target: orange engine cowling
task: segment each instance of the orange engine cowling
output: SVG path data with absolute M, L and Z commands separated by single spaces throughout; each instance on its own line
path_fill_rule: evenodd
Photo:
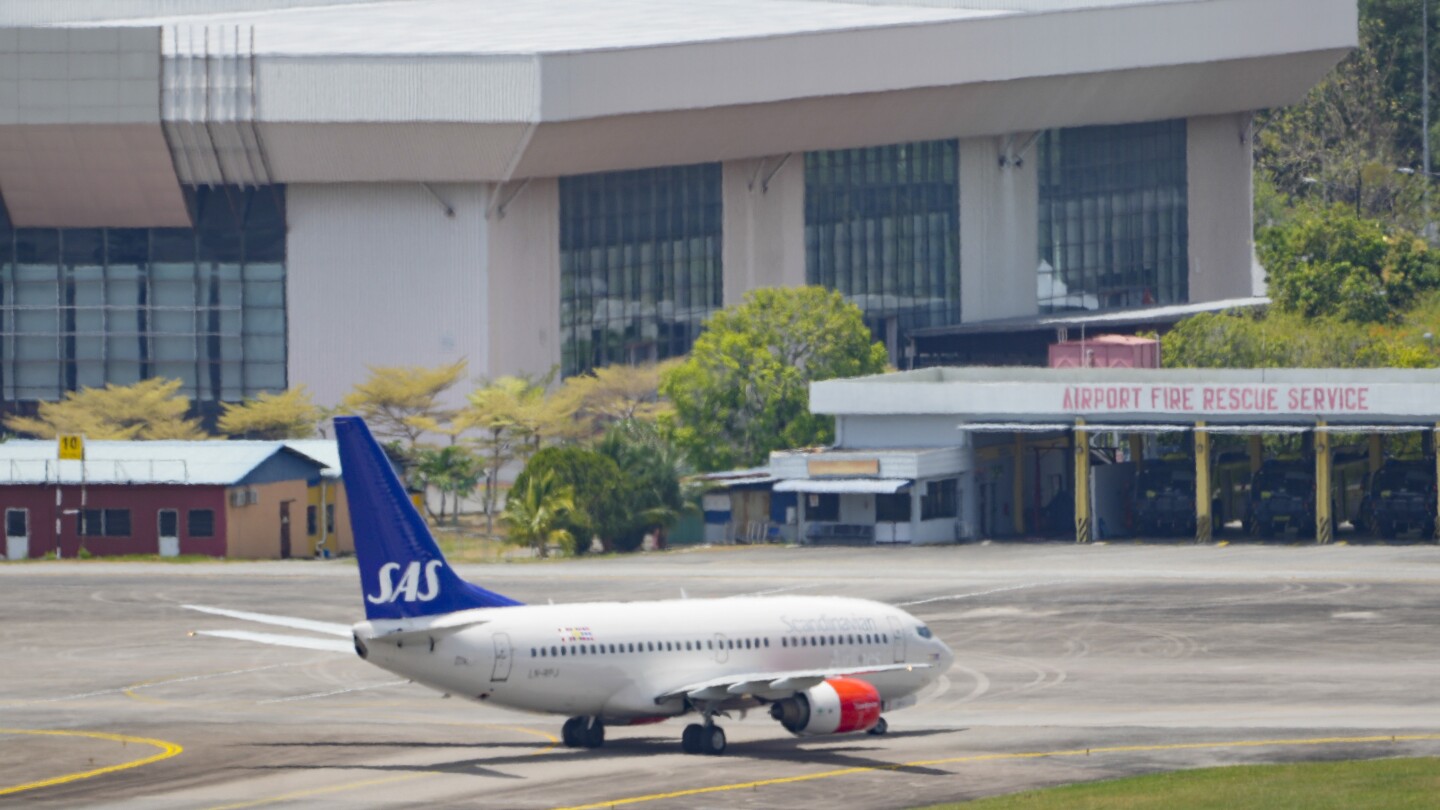
M 801 736 L 808 736 L 868 731 L 880 721 L 882 703 L 876 688 L 868 682 L 854 678 L 834 678 L 771 705 L 770 715 L 792 733 Z

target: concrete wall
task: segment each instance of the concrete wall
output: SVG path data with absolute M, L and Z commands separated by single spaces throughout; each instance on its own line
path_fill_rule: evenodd
M 486 195 L 481 184 L 434 185 L 434 196 L 419 183 L 390 184 L 290 185 L 287 192 L 289 234 L 287 274 L 289 381 L 308 385 L 317 403 L 331 406 L 367 375 L 367 365 L 434 365 L 466 359 L 471 378 L 489 373 L 490 334 L 486 263 Z M 557 306 L 558 297 L 548 297 L 545 310 L 516 302 L 510 311 L 531 321 Z M 461 385 L 452 396 L 458 403 L 469 386 Z M 512 224 L 523 223 L 525 217 L 514 215 Z M 445 204 L 453 207 L 453 218 L 446 215 Z
M 799 286 L 806 282 L 804 154 L 794 153 L 757 159 L 726 162 L 723 167 L 722 183 L 723 219 L 723 243 L 722 252 L 724 305 L 740 303 L 746 291 L 764 286 Z
M 1264 292 L 1255 289 L 1251 274 L 1253 247 L 1253 156 L 1249 113 L 1191 118 L 1187 127 L 1188 222 L 1189 226 L 1189 301 L 1197 302 L 1245 297 Z
M 1038 262 L 1038 181 L 1032 145 L 1028 154 L 1020 154 L 1031 134 L 1021 133 L 1009 138 L 971 138 L 960 142 L 960 195 L 961 301 L 962 321 L 970 322 L 1036 314 L 1038 310 L 1036 269 Z M 1001 167 L 998 158 L 1005 154 L 1008 165 Z M 1015 165 L 1015 157 L 1021 157 L 1021 165 Z
M 520 372 L 544 374 L 561 361 L 560 305 L 559 182 L 554 178 L 533 180 L 511 199 L 519 186 L 511 184 L 502 189 L 502 201 L 508 199 L 502 217 L 498 211 L 488 222 L 488 294 L 489 350 L 486 373 L 491 377 Z
M 226 556 L 231 558 L 254 559 L 273 559 L 281 557 L 281 503 L 289 501 L 291 556 L 306 556 L 307 543 L 305 522 L 307 498 L 307 483 L 301 480 L 259 485 L 247 488 L 256 492 L 257 502 L 241 506 L 231 506 L 227 497 L 225 517 L 227 532 Z

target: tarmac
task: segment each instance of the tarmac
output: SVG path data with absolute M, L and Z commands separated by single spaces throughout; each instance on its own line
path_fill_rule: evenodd
M 723 721 L 731 746 L 723 758 L 685 756 L 678 745 L 682 722 L 610 730 L 603 750 L 569 750 L 556 743 L 563 718 L 519 714 L 440 696 L 346 655 L 190 635 L 196 629 L 267 629 L 178 608 L 189 603 L 350 623 L 361 617 L 360 591 L 352 561 L 172 564 L 87 562 L 0 563 L 0 801 L 39 807 L 166 808 L 480 806 L 488 808 L 903 808 L 1118 776 L 1240 763 L 1440 755 L 1440 546 L 1122 545 L 1052 543 L 924 548 L 714 548 L 588 560 L 461 567 L 466 577 L 526 602 L 779 594 L 844 594 L 904 605 L 954 648 L 958 663 L 920 706 L 888 715 L 889 735 L 795 739 L 760 711 Z

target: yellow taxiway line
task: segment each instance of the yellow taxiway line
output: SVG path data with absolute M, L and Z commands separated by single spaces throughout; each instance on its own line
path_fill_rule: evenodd
M 614 807 L 709 794 L 818 780 L 865 773 L 950 764 L 1011 760 L 1088 756 L 1118 753 L 1151 752 L 1185 750 L 1312 746 L 1385 743 L 1440 740 L 1440 734 L 1252 740 L 1120 746 L 1036 752 L 998 753 L 916 761 L 880 766 L 857 767 L 786 777 L 782 777 L 606 800 L 590 804 L 561 808 L 557 810 L 603 810 Z
M 57 730 L 41 730 L 0 728 L 0 735 L 13 734 L 26 735 L 80 737 L 130 744 L 146 745 L 160 749 L 160 753 L 126 763 L 80 772 L 72 773 L 27 783 L 0 788 L 0 796 L 59 785 L 144 766 L 176 756 L 183 752 L 182 746 L 162 740 L 98 732 Z

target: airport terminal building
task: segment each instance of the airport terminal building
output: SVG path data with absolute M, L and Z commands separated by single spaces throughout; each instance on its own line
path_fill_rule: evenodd
M 1253 111 L 1296 101 L 1356 43 L 1357 0 L 597 0 L 580 4 L 540 0 L 9 0 L 0 17 L 0 411 L 24 410 L 80 387 L 177 376 L 202 408 L 301 383 L 332 405 L 374 365 L 467 361 L 473 377 L 586 369 L 684 354 L 707 315 L 758 287 L 812 283 L 838 289 L 858 305 L 901 365 L 913 333 L 1071 312 L 1110 313 L 1164 306 L 1215 306 L 1264 294 L 1251 248 Z

